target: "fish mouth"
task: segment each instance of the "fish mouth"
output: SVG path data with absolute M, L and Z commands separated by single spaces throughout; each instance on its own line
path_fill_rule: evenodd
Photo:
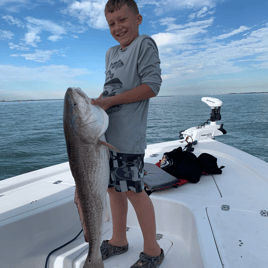
M 74 90 L 89 104 L 91 104 L 90 99 L 88 97 L 81 89 L 77 88 Z
M 87 95 L 79 88 L 71 87 L 67 89 L 66 95 L 68 95 L 73 102 L 75 106 L 76 104 L 76 100 L 75 102 L 74 94 L 77 93 L 81 98 L 82 96 L 82 100 L 83 98 L 87 104 L 91 104 L 91 102 Z
M 101 136 L 104 134 L 108 127 L 109 118 L 106 112 L 98 106 L 97 105 L 95 106 L 91 104 L 91 100 L 80 88 L 70 87 L 69 87 L 65 95 L 65 102 L 64 115 L 66 116 L 71 113 L 74 109 L 77 110 L 75 107 L 75 103 L 78 104 L 80 96 L 81 97 L 85 103 L 89 105 L 92 110 L 92 113 L 96 115 L 96 117 L 91 119 L 91 120 L 89 115 L 82 120 L 83 121 L 82 123 L 80 119 L 80 123 L 79 128 L 90 124 L 97 123 L 99 124 L 99 132 L 100 130 L 99 136 Z M 71 127 L 78 127 L 75 122 L 74 123 Z M 90 122 L 93 119 L 94 121 Z M 66 107 L 68 106 L 69 108 Z

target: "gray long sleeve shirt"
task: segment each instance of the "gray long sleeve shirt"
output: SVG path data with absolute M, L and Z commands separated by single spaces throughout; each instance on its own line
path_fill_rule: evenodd
M 162 80 L 161 75 L 160 63 L 157 46 L 152 38 L 146 35 L 142 35 L 137 37 L 130 45 L 122 50 L 119 44 L 109 49 L 106 54 L 106 80 L 103 91 L 103 98 L 125 92 L 143 84 L 147 84 L 153 91 L 157 95 L 159 91 Z M 149 99 L 141 101 L 127 104 L 118 105 L 111 107 L 106 111 L 109 116 L 109 126 L 105 134 L 107 142 L 116 147 L 121 153 L 134 154 L 140 154 L 144 153 L 146 146 L 146 133 Z

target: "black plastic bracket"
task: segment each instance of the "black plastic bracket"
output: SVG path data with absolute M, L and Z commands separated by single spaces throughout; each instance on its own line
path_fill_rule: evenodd
M 222 107 L 219 107 L 212 109 L 211 114 L 210 113 L 211 117 L 210 119 L 212 122 L 219 121 L 221 120 L 220 108 Z

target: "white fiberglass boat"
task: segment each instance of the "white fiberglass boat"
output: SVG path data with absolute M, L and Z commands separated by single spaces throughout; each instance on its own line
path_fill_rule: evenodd
M 222 102 L 213 98 L 202 98 L 212 109 L 210 124 L 188 129 L 182 133 L 183 138 L 179 140 L 149 145 L 146 151 L 145 162 L 154 164 L 162 158 L 163 153 L 171 151 L 179 146 L 184 148 L 190 140 L 198 142 L 194 147 L 194 154 L 208 153 L 216 157 L 219 165 L 225 166 L 221 175 L 202 176 L 198 184 L 188 183 L 177 188 L 172 187 L 168 189 L 153 192 L 150 196 L 155 208 L 158 241 L 165 254 L 165 258 L 160 267 L 167 268 L 268 268 L 268 163 L 239 150 L 216 141 L 214 137 L 223 133 L 223 128 L 215 123 L 220 119 L 220 108 Z M 68 162 L 11 178 L 0 182 L 0 268 L 7 268 L 75 268 L 82 267 L 88 252 L 88 246 L 81 231 L 81 225 L 74 201 L 75 182 L 72 176 Z M 123 267 L 130 267 L 138 258 L 139 254 L 143 249 L 143 239 L 134 210 L 130 204 L 127 223 L 128 229 L 127 233 L 129 244 L 129 251 L 122 255 L 113 257 L 104 261 L 105 268 Z M 112 226 L 111 217 L 106 217 L 103 227 L 103 239 L 111 238 Z

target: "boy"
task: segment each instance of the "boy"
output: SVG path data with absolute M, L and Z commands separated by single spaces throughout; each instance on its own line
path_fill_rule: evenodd
M 128 249 L 128 243 L 126 235 L 126 228 L 128 204 L 128 198 L 135 210 L 144 238 L 144 251 L 140 254 L 140 258 L 132 267 L 159 267 L 164 257 L 164 253 L 156 241 L 156 228 L 153 204 L 144 190 L 143 178 L 144 156 L 146 145 L 146 132 L 149 98 L 156 96 L 159 91 L 162 80 L 157 46 L 151 38 L 145 35 L 139 36 L 139 26 L 142 21 L 142 17 L 134 0 L 109 0 L 105 7 L 105 14 L 112 36 L 121 44 L 111 48 L 106 52 L 106 81 L 103 92 L 98 99 L 92 101 L 92 105 L 98 105 L 104 109 L 109 116 L 109 126 L 105 134 L 107 141 L 118 149 L 120 153 L 110 151 L 111 156 L 110 161 L 111 176 L 108 190 L 111 206 L 113 225 L 113 235 L 110 240 L 103 241 L 101 248 L 103 260 L 115 255 L 125 253 Z

